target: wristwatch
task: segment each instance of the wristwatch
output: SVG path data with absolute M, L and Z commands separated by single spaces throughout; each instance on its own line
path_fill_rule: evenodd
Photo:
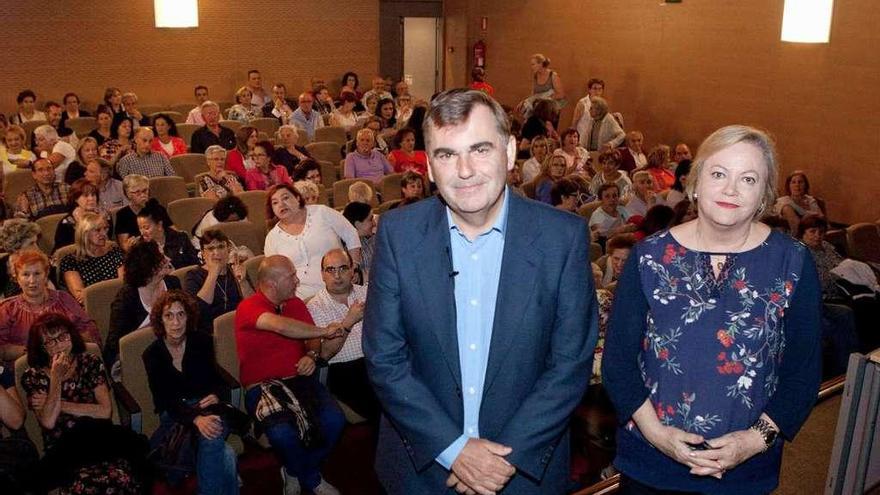
M 765 443 L 764 452 L 771 447 L 775 441 L 779 433 L 769 422 L 762 418 L 760 418 L 749 428 L 759 433 L 762 437 Z

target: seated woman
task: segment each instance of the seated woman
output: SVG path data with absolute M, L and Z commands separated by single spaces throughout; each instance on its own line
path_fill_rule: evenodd
M 156 242 L 142 241 L 134 244 L 123 261 L 123 284 L 111 305 L 110 327 L 104 351 L 104 362 L 110 366 L 114 376 L 118 376 L 118 366 L 119 340 L 133 331 L 150 325 L 149 314 L 153 305 L 166 290 L 181 288 L 178 277 L 170 276 L 172 268 L 168 259 L 160 250 Z
M 227 425 L 218 411 L 224 407 L 219 398 L 225 386 L 217 371 L 213 342 L 210 334 L 197 331 L 196 324 L 198 311 L 191 296 L 179 290 L 171 290 L 161 295 L 152 307 L 150 318 L 152 327 L 157 338 L 144 352 L 142 357 L 155 409 L 160 417 L 160 424 L 151 439 L 151 448 L 156 449 L 170 441 L 175 423 L 194 428 L 195 442 L 183 444 L 177 458 L 184 464 L 177 469 L 164 473 L 173 486 L 182 480 L 184 466 L 193 465 L 198 476 L 198 493 L 231 495 L 238 494 L 237 459 L 235 453 L 225 440 L 228 434 Z
M 541 174 L 542 165 L 547 156 L 550 152 L 550 144 L 546 138 L 540 136 L 533 139 L 529 146 L 529 158 L 523 163 L 522 170 L 523 182 L 528 183 L 532 181 Z
M 403 128 L 396 133 L 392 143 L 394 149 L 389 153 L 388 158 L 389 163 L 393 166 L 394 172 L 401 173 L 412 170 L 424 176 L 427 176 L 427 154 L 423 151 L 415 150 L 415 132 L 409 128 Z
M 85 177 L 86 167 L 89 162 L 100 159 L 97 141 L 93 138 L 87 136 L 79 141 L 76 154 L 76 160 L 70 163 L 64 173 L 63 181 L 68 184 L 72 184 L 79 179 Z
M 541 137 L 554 141 L 558 141 L 559 137 L 554 124 L 558 119 L 558 109 L 556 105 L 552 100 L 546 99 L 538 99 L 535 103 L 532 115 L 527 118 L 522 127 L 518 158 L 526 158 L 532 140 Z M 522 156 L 525 152 L 526 156 Z
M 197 298 L 198 306 L 198 328 L 208 334 L 213 334 L 213 322 L 215 318 L 235 309 L 241 300 L 255 292 L 253 284 L 248 278 L 243 265 L 235 258 L 230 263 L 230 250 L 232 243 L 222 231 L 208 228 L 202 235 L 200 239 L 204 264 L 187 273 L 183 289 Z
M 153 119 L 153 129 L 155 134 L 151 144 L 151 150 L 170 158 L 177 155 L 185 154 L 188 152 L 187 145 L 183 139 L 179 137 L 175 121 L 165 114 L 158 114 Z
M 365 128 L 358 131 L 356 140 L 357 144 L 356 150 L 348 154 L 345 159 L 344 170 L 343 177 L 347 179 L 354 178 L 362 178 L 367 179 L 378 185 L 383 177 L 388 174 L 393 173 L 393 169 L 383 154 L 375 148 L 375 136 L 372 130 Z
M 575 173 L 589 177 L 593 177 L 594 171 L 590 165 L 590 156 L 588 151 L 579 145 L 580 136 L 576 128 L 569 128 L 563 132 L 561 136 L 562 146 L 553 151 L 553 155 L 559 155 L 564 157 L 566 161 L 566 175 Z
M 109 240 L 108 225 L 105 218 L 95 213 L 86 213 L 77 224 L 75 237 L 76 253 L 65 256 L 60 263 L 60 273 L 66 287 L 78 302 L 83 303 L 84 289 L 89 286 L 98 282 L 117 278 L 121 276 L 124 253 L 119 247 Z
M 103 160 L 94 159 L 86 162 L 85 178 L 98 188 L 98 197 L 99 209 L 108 212 L 122 208 L 128 204 L 128 200 L 125 195 L 122 181 L 112 177 L 112 168 L 109 163 Z
M 636 227 L 626 222 L 630 215 L 625 207 L 619 205 L 619 187 L 612 183 L 601 186 L 598 191 L 599 200 L 601 201 L 601 205 L 593 213 L 589 221 L 589 224 L 593 239 L 604 247 L 605 240 L 616 235 L 633 231 Z
M 150 241 L 155 242 L 169 259 L 173 268 L 181 268 L 186 266 L 198 264 L 198 254 L 186 233 L 173 228 L 173 224 L 165 208 L 157 203 L 152 203 L 144 207 L 137 215 L 137 221 L 142 241 Z
M 598 161 L 601 168 L 600 173 L 596 174 L 591 181 L 590 186 L 590 191 L 592 195 L 597 195 L 599 189 L 603 184 L 612 183 L 616 184 L 621 192 L 621 200 L 626 201 L 631 194 L 632 184 L 627 174 L 619 169 L 621 162 L 621 156 L 618 150 L 612 149 L 601 152 L 598 157 Z
M 226 158 L 227 152 L 222 146 L 216 145 L 211 145 L 204 152 L 209 171 L 208 175 L 203 175 L 198 178 L 197 184 L 199 195 L 206 198 L 213 199 L 221 199 L 230 195 L 238 194 L 245 191 L 237 175 L 230 171 L 226 170 Z
M 260 141 L 255 145 L 250 157 L 256 166 L 246 172 L 245 181 L 248 190 L 266 190 L 272 186 L 280 183 L 293 184 L 288 174 L 286 168 L 280 165 L 275 165 L 270 161 L 273 155 L 274 149 L 272 145 L 269 141 Z
M 47 312 L 56 312 L 67 315 L 76 330 L 86 341 L 100 343 L 100 336 L 95 322 L 68 292 L 49 289 L 48 278 L 50 263 L 45 254 L 34 249 L 20 251 L 12 256 L 12 265 L 16 279 L 22 291 L 19 295 L 0 301 L 0 364 L 10 365 L 25 352 L 29 330 L 39 316 Z
M 256 118 L 262 117 L 262 108 L 255 108 L 251 102 L 252 98 L 252 93 L 249 87 L 245 85 L 241 87 L 235 92 L 234 97 L 236 104 L 229 108 L 227 119 L 240 122 L 245 125 Z
M 272 156 L 272 163 L 284 166 L 289 175 L 293 175 L 297 166 L 301 163 L 313 159 L 306 148 L 298 145 L 299 132 L 295 126 L 290 124 L 285 124 L 280 127 L 278 133 L 280 141 L 279 146 L 276 147 Z M 341 153 L 339 158 L 341 160 Z
M 688 176 L 690 172 L 692 162 L 688 159 L 683 159 L 677 165 L 674 173 L 675 181 L 668 192 L 664 202 L 668 206 L 673 208 L 680 202 L 687 199 L 685 191 Z
M 250 157 L 259 138 L 257 129 L 251 126 L 243 126 L 235 131 L 236 141 L 236 146 L 226 154 L 226 169 L 236 174 L 243 184 L 245 180 L 246 171 L 254 167 L 253 161 Z
M 665 143 L 654 147 L 649 153 L 647 159 L 647 165 L 641 170 L 646 171 L 651 174 L 654 191 L 659 193 L 672 187 L 675 181 L 675 175 L 668 168 L 670 157 L 670 148 Z
M 150 198 L 150 186 L 148 177 L 131 173 L 122 180 L 124 194 L 128 204 L 117 211 L 116 216 L 115 232 L 117 243 L 124 251 L 128 250 L 132 242 L 140 236 L 137 220 L 137 214 L 148 204 L 159 203 L 154 199 Z
M 111 128 L 114 120 L 114 115 L 110 107 L 103 105 L 98 105 L 95 115 L 96 121 L 96 128 L 91 131 L 88 136 L 96 140 L 99 146 L 112 138 Z
M 127 116 L 120 119 L 115 120 L 111 128 L 111 139 L 105 141 L 99 147 L 99 156 L 114 165 L 124 156 L 134 151 L 133 134 L 133 120 Z
M 798 232 L 798 224 L 801 218 L 808 214 L 825 215 L 817 200 L 809 194 L 810 190 L 809 180 L 803 171 L 794 171 L 786 178 L 785 185 L 785 189 L 786 195 L 778 198 L 773 208 L 774 214 L 781 216 L 787 221 L 790 227 L 790 232 L 794 233 Z
M 24 219 L 15 218 L 4 221 L 0 226 L 0 300 L 22 293 L 21 289 L 17 282 L 11 260 L 13 254 L 21 250 L 32 249 L 38 249 L 38 240 L 41 234 L 41 230 L 37 224 Z
M 47 312 L 35 320 L 29 331 L 27 354 L 28 366 L 21 379 L 21 385 L 43 431 L 45 454 L 41 464 L 40 486 L 46 489 L 60 488 L 62 493 L 79 494 L 141 494 L 141 483 L 145 482 L 147 445 L 132 431 L 111 423 L 112 404 L 104 366 L 100 358 L 86 352 L 86 347 L 75 325 L 64 313 Z
M 241 199 L 235 196 L 228 196 L 217 201 L 212 209 L 206 212 L 200 221 L 192 228 L 193 240 L 195 246 L 200 246 L 199 240 L 206 230 L 221 223 L 238 221 L 247 219 L 248 213 L 248 209 Z
M 637 240 L 635 236 L 631 234 L 618 234 L 608 239 L 606 246 L 606 253 L 607 255 L 604 267 L 600 267 L 603 271 L 599 287 L 610 289 L 615 287 L 617 282 L 621 275 L 626 261 Z
M 356 264 L 361 262 L 360 243 L 357 232 L 338 211 L 323 205 L 306 205 L 304 200 L 297 190 L 288 184 L 280 184 L 270 188 L 267 194 L 266 210 L 268 222 L 272 227 L 266 237 L 264 251 L 265 256 L 278 254 L 288 257 L 295 265 L 299 283 L 296 290 L 296 296 L 303 300 L 312 296 L 324 287 L 320 267 L 323 254 L 332 249 L 345 246 Z
M 566 166 L 564 157 L 557 155 L 551 155 L 545 160 L 542 174 L 536 179 L 535 188 L 535 199 L 543 203 L 551 204 L 552 200 L 550 192 L 554 184 L 565 176 L 565 172 Z
M 300 181 L 307 181 L 311 182 L 317 186 L 323 186 L 323 179 L 319 163 L 312 159 L 307 159 L 297 164 L 293 173 L 292 178 L 295 182 Z
M 396 108 L 393 99 L 389 98 L 384 98 L 378 101 L 375 114 L 381 121 L 382 126 L 379 135 L 383 137 L 386 141 L 394 138 L 397 128 Z
M 403 174 L 400 181 L 401 197 L 403 201 L 415 202 L 425 198 L 425 176 L 413 171 L 408 171 Z
M 23 128 L 16 125 L 11 125 L 5 129 L 4 138 L 5 147 L 0 147 L 0 165 L 2 165 L 2 173 L 7 174 L 19 169 L 30 169 L 32 164 L 37 158 L 32 151 L 25 149 L 26 136 Z
M 640 216 L 644 217 L 649 209 L 658 203 L 658 199 L 655 190 L 653 186 L 654 180 L 651 174 L 644 170 L 634 172 L 632 179 L 633 184 L 632 193 L 629 200 L 626 205 L 626 210 L 630 216 Z
M 330 126 L 343 127 L 347 132 L 351 132 L 356 127 L 358 120 L 357 114 L 353 111 L 358 101 L 357 97 L 352 92 L 345 92 L 340 95 L 340 106 L 331 112 L 329 122 Z
M 68 214 L 59 222 L 55 234 L 53 252 L 62 247 L 73 244 L 76 226 L 85 214 L 94 213 L 103 217 L 109 226 L 111 221 L 108 213 L 101 210 L 99 205 L 98 188 L 87 179 L 83 178 L 76 181 L 70 188 L 68 198 Z
M 320 191 L 319 187 L 309 180 L 301 180 L 293 183 L 294 188 L 299 192 L 304 199 L 306 205 L 318 204 L 320 199 Z

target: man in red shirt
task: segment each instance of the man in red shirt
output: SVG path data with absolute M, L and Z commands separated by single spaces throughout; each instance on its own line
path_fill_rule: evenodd
M 301 485 L 317 495 L 335 495 L 340 492 L 322 478 L 319 468 L 341 434 L 346 419 L 335 401 L 313 375 L 316 368 L 316 353 L 305 339 L 332 338 L 341 335 L 347 328 L 344 321 L 323 327 L 316 327 L 303 301 L 294 296 L 298 282 L 295 267 L 287 257 L 277 255 L 268 257 L 260 264 L 257 282 L 258 290 L 238 306 L 235 319 L 235 334 L 240 365 L 240 379 L 246 390 L 246 408 L 251 415 L 257 416 L 258 407 L 267 405 L 267 394 L 283 403 L 280 411 L 263 418 L 262 423 L 270 443 L 283 461 L 282 474 L 286 495 L 300 494 Z M 281 384 L 297 398 L 290 407 L 286 402 L 286 394 L 276 392 Z M 318 427 L 320 431 L 307 431 Z M 305 432 L 301 437 L 301 427 Z

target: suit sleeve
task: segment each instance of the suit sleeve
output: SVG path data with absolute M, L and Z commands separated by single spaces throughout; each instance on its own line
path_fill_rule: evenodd
M 598 312 L 588 253 L 589 240 L 585 224 L 579 221 L 572 230 L 576 233 L 570 241 L 571 248 L 560 270 L 555 317 L 551 329 L 550 348 L 546 359 L 545 370 L 535 383 L 529 395 L 517 406 L 517 410 L 495 441 L 512 447 L 512 452 L 507 458 L 520 472 L 535 480 L 541 480 L 545 470 L 561 437 L 568 427 L 571 414 L 581 399 L 591 374 L 594 349 L 598 338 Z
M 401 314 L 401 290 L 396 258 L 389 237 L 389 228 L 384 224 L 380 224 L 376 242 L 376 253 L 371 270 L 363 332 L 363 347 L 369 377 L 386 415 L 394 425 L 415 465 L 416 471 L 422 471 L 430 465 L 440 453 L 462 435 L 461 426 L 445 413 L 437 397 L 415 374 L 410 361 L 410 355 L 414 352 L 409 345 Z

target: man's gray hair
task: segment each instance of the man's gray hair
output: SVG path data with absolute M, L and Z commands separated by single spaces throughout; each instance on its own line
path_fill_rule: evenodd
M 52 126 L 48 124 L 43 125 L 39 126 L 34 130 L 34 135 L 37 137 L 41 137 L 45 139 L 50 142 L 56 142 L 60 139 L 56 129 Z
M 204 111 L 207 107 L 214 107 L 218 109 L 219 111 L 220 107 L 219 104 L 211 100 L 205 100 L 200 106 L 200 110 Z
M 486 106 L 493 114 L 500 140 L 506 145 L 510 135 L 510 123 L 506 113 L 498 102 L 484 92 L 462 88 L 458 88 L 442 92 L 433 99 L 423 124 L 423 132 L 427 149 L 430 148 L 431 135 L 434 129 L 458 125 L 468 120 L 473 109 L 480 105 Z

